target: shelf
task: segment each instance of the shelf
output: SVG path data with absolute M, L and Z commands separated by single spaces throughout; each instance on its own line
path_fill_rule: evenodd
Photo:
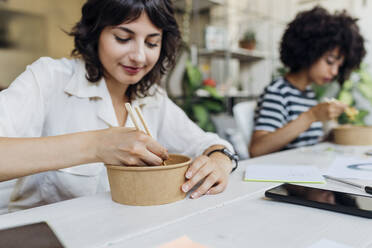
M 238 93 L 230 94 L 221 94 L 222 97 L 226 99 L 237 98 L 242 98 L 248 100 L 257 100 L 259 97 L 259 95 L 254 95 L 250 93 L 244 92 L 240 93 L 239 91 Z M 192 99 L 207 98 L 211 98 L 211 96 L 209 95 L 196 95 L 192 97 L 194 98 Z M 181 100 L 182 100 L 186 97 L 182 96 L 172 96 L 172 99 Z
M 308 4 L 312 3 L 316 4 L 320 4 L 321 1 L 325 1 L 323 0 L 298 0 L 298 4 L 301 4 L 299 5 L 304 4 Z
M 252 92 L 248 91 L 239 91 L 235 92 L 228 92 L 224 94 L 221 95 L 228 98 L 250 98 L 255 99 L 259 97 L 255 95 L 252 95 Z
M 199 12 L 210 8 L 214 6 L 223 4 L 224 2 L 224 0 L 192 0 L 193 2 L 193 12 Z M 185 9 L 185 0 L 174 0 L 174 8 L 180 11 L 184 11 Z
M 255 62 L 266 58 L 267 56 L 265 52 L 253 50 L 252 51 L 238 48 L 239 49 L 225 50 L 212 50 L 200 49 L 199 52 L 199 56 L 210 57 L 218 57 L 225 58 L 230 56 L 233 59 L 237 59 L 241 61 L 242 62 Z

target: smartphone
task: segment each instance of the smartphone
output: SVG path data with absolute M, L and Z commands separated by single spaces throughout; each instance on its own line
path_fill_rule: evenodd
M 281 201 L 302 205 L 323 209 L 344 213 L 368 218 L 372 218 L 372 197 L 348 193 L 316 188 L 285 183 L 264 192 L 266 197 Z
M 15 248 L 62 248 L 64 247 L 55 234 L 46 222 L 40 222 L 38 223 L 29 224 L 0 230 L 0 247 Z

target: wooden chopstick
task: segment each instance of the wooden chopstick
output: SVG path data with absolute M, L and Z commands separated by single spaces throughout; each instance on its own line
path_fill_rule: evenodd
M 125 107 L 132 121 L 135 126 L 135 128 L 138 130 L 136 131 L 141 131 L 141 130 L 136 120 L 136 118 L 133 111 L 130 103 L 125 103 Z
M 150 132 L 148 127 L 145 121 L 141 111 L 139 107 L 137 106 L 136 105 L 135 109 L 144 128 L 147 134 L 151 137 L 153 137 Z
M 138 116 L 145 130 L 146 134 L 150 136 L 150 137 L 154 137 L 151 134 L 147 125 L 140 109 L 137 105 L 135 108 L 135 109 Z M 133 111 L 130 103 L 125 103 L 125 107 L 127 110 L 131 119 L 135 126 L 137 130 L 137 131 L 141 131 L 141 130 L 136 120 L 136 118 Z M 165 161 L 163 159 L 162 165 L 166 165 Z

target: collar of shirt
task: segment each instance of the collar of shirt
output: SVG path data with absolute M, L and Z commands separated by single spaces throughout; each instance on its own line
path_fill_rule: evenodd
M 112 126 L 118 126 L 118 124 L 114 109 L 112 104 L 111 97 L 107 88 L 105 80 L 103 77 L 97 82 L 93 83 L 87 80 L 86 75 L 85 63 L 82 60 L 76 59 L 76 65 L 75 70 L 72 76 L 64 90 L 68 94 L 81 98 L 96 98 L 100 99 L 99 103 L 98 112 L 98 116 L 107 123 Z M 138 106 L 142 108 L 155 107 L 159 107 L 161 103 L 160 99 L 162 95 L 166 95 L 164 91 L 159 87 L 157 85 L 153 85 L 149 90 L 152 96 L 142 97 L 143 98 L 138 97 L 134 99 L 131 103 L 133 107 Z

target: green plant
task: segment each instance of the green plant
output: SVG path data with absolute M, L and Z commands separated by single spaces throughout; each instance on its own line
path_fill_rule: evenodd
M 277 68 L 276 68 L 275 72 L 272 73 L 272 80 L 274 80 L 279 77 L 284 77 L 289 71 L 290 70 L 286 67 L 282 66 Z
M 357 91 L 366 99 L 372 104 L 372 76 L 368 73 L 366 64 L 362 64 L 359 69 L 352 72 L 350 79 L 344 82 L 339 93 L 338 94 L 337 99 L 346 104 L 350 106 L 355 106 L 355 100 L 353 94 L 354 91 Z M 339 123 L 344 124 L 365 125 L 364 119 L 369 113 L 367 110 L 361 109 L 354 119 L 350 119 L 344 112 L 339 118 Z
M 207 85 L 203 85 L 202 75 L 198 68 L 188 61 L 186 63 L 186 70 L 184 75 L 183 86 L 183 102 L 181 106 L 188 116 L 201 127 L 204 131 L 210 131 L 214 132 L 216 130 L 211 119 L 211 114 L 219 113 L 224 111 L 224 104 L 223 97 L 218 94 L 216 88 Z M 199 96 L 196 92 L 204 92 L 206 96 Z
M 243 35 L 241 41 L 251 42 L 252 41 L 256 41 L 256 33 L 252 30 L 247 30 Z

